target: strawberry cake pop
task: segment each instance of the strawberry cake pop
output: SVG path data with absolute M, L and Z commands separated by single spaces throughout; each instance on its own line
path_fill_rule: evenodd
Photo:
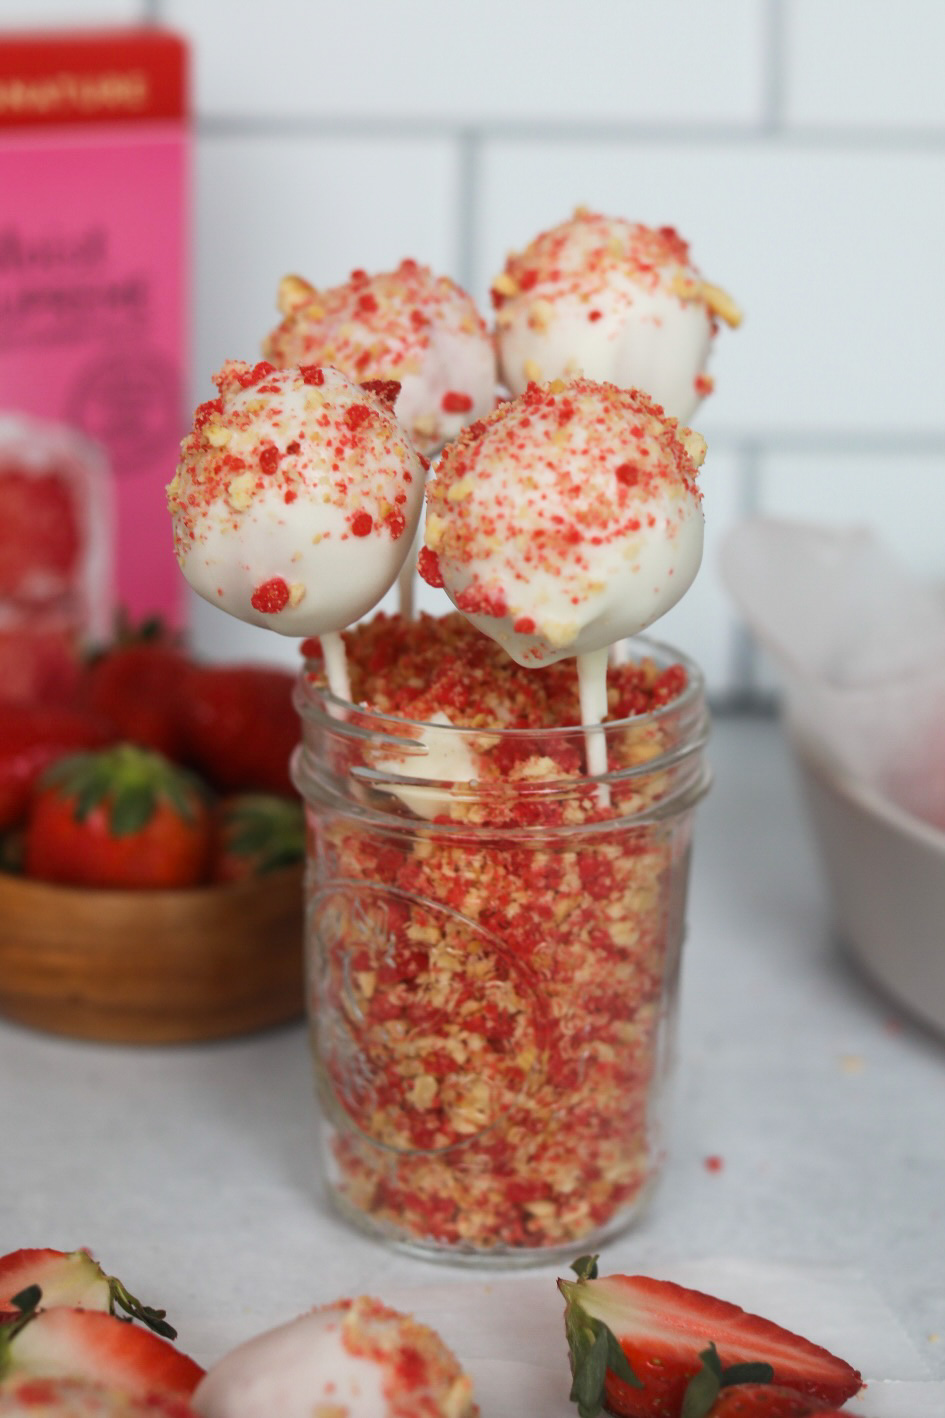
M 672 227 L 652 228 L 577 208 L 572 219 L 536 237 L 523 252 L 511 255 L 492 287 L 501 377 L 514 395 L 522 392 L 528 383 L 576 375 L 644 390 L 670 415 L 686 422 L 713 385 L 705 367 L 720 318 L 735 327 L 741 314 L 727 293 L 703 280 L 690 260 L 688 245 Z
M 445 452 L 429 488 L 424 547 L 419 555 L 419 572 L 433 585 L 442 585 L 457 608 L 524 666 L 540 666 L 568 656 L 577 656 L 584 724 L 596 724 L 606 714 L 606 659 L 611 643 L 641 631 L 676 604 L 696 577 L 703 551 L 703 516 L 696 476 L 706 450 L 702 437 L 669 418 L 642 392 L 579 379 L 529 386 L 520 398 L 500 406 L 490 417 L 468 428 Z M 588 740 L 595 771 L 601 768 L 602 736 Z
M 348 699 L 340 631 L 372 609 L 395 581 L 412 543 L 422 508 L 424 473 L 421 460 L 389 407 L 397 387 L 382 386 L 379 392 L 354 384 L 336 369 L 311 366 L 275 370 L 271 364 L 229 361 L 216 377 L 220 397 L 198 407 L 194 430 L 183 440 L 181 461 L 168 491 L 176 554 L 184 575 L 195 592 L 240 620 L 293 636 L 321 636 L 333 691 Z
M 354 379 L 397 380 L 401 385 L 394 410 L 419 451 L 429 458 L 458 434 L 463 426 L 488 412 L 494 406 L 496 375 L 493 341 L 471 298 L 447 276 L 436 277 L 429 268 L 407 258 L 394 271 L 371 275 L 355 269 L 347 283 L 321 292 L 297 276 L 287 276 L 280 285 L 278 300 L 284 319 L 262 344 L 265 357 L 277 366 L 313 363 L 332 364 Z
M 471 1382 L 445 1344 L 433 1330 L 367 1296 L 324 1306 L 250 1340 L 229 1353 L 207 1373 L 193 1396 L 194 1409 L 203 1418 L 330 1418 L 440 1418 L 478 1418 Z

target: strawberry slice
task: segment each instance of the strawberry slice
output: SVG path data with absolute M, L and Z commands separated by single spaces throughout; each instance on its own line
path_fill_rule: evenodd
M 850 1418 L 849 1410 L 824 1409 L 819 1400 L 804 1395 L 794 1389 L 768 1384 L 743 1383 L 722 1388 L 714 1403 L 706 1411 L 705 1418 Z M 698 1410 L 690 1415 L 684 1406 L 684 1418 L 699 1418 Z
M 187 1401 L 175 1395 L 152 1391 L 143 1396 L 134 1396 L 112 1386 L 92 1381 L 72 1378 L 39 1378 L 26 1375 L 14 1377 L 0 1383 L 0 1418 L 83 1418 L 196 1418 L 195 1412 Z
M 41 1289 L 43 1309 L 66 1306 L 115 1314 L 118 1309 L 129 1317 L 139 1320 L 155 1332 L 170 1340 L 176 1338 L 176 1331 L 165 1319 L 166 1312 L 140 1303 L 116 1277 L 107 1275 L 88 1250 L 83 1248 L 68 1253 L 48 1248 L 25 1248 L 0 1257 L 0 1323 L 17 1318 L 23 1308 L 14 1301 L 34 1285 Z
M 18 1316 L 0 1327 L 0 1380 L 19 1373 L 46 1379 L 71 1378 L 86 1379 L 111 1385 L 131 1395 L 144 1396 L 155 1390 L 188 1399 L 203 1375 L 203 1368 L 164 1339 L 106 1312 L 64 1307 L 40 1309 L 41 1287 L 33 1285 L 12 1299 Z
M 579 1279 L 557 1281 L 566 1302 L 565 1321 L 573 1378 L 571 1396 L 582 1418 L 596 1418 L 602 1407 L 622 1418 L 660 1418 L 681 1413 L 689 1382 L 703 1369 L 706 1345 L 716 1350 L 723 1383 L 761 1378 L 792 1388 L 828 1407 L 839 1405 L 859 1390 L 862 1376 L 848 1364 L 817 1345 L 731 1303 L 673 1283 L 642 1276 L 597 1277 L 597 1256 L 584 1256 L 572 1266 Z M 764 1364 L 763 1375 L 742 1366 Z

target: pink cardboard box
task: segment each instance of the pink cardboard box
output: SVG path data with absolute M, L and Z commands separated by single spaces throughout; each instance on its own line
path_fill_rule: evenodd
M 18 442 L 30 441 L 46 482 L 33 478 L 33 497 L 22 497 L 23 475 L 11 500 L 0 485 L 0 504 L 13 500 L 25 521 L 20 536 L 40 544 L 39 522 L 52 516 L 50 499 L 38 506 L 50 476 L 69 482 L 70 457 L 58 463 L 43 446 L 71 440 L 72 465 L 85 462 L 84 474 L 75 481 L 85 505 L 70 535 L 86 537 L 73 588 L 56 583 L 56 605 L 36 601 L 37 576 L 29 582 L 29 593 L 0 605 L 0 619 L 28 615 L 79 613 L 85 639 L 101 634 L 118 606 L 136 621 L 156 613 L 177 625 L 182 618 L 184 587 L 173 554 L 164 490 L 174 471 L 187 421 L 187 282 L 189 259 L 187 53 L 181 39 L 155 29 L 0 36 L 0 420 L 15 421 Z M 105 471 L 95 482 L 94 463 Z

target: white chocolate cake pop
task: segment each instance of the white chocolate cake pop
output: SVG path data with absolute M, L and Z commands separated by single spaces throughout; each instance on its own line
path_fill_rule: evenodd
M 332 635 L 370 611 L 393 584 L 410 549 L 422 507 L 425 468 L 383 395 L 355 384 L 336 369 L 316 366 L 278 370 L 265 361 L 254 366 L 231 360 L 215 378 L 221 396 L 197 408 L 194 430 L 183 440 L 181 461 L 168 491 L 176 555 L 186 579 L 199 595 L 241 620 L 293 636 Z
M 192 1397 L 193 1409 L 204 1418 L 329 1418 L 329 1414 L 351 1418 L 478 1418 L 471 1382 L 445 1344 L 432 1329 L 371 1299 L 365 1298 L 329 1304 L 243 1343 L 209 1370 Z
M 429 268 L 407 259 L 395 271 L 372 275 L 356 269 L 346 284 L 320 292 L 298 276 L 288 276 L 281 282 L 278 300 L 284 319 L 263 343 L 264 356 L 278 366 L 313 363 L 334 365 L 353 379 L 397 380 L 401 386 L 394 410 L 420 452 L 429 457 L 459 433 L 462 427 L 490 411 L 495 401 L 496 370 L 493 340 L 471 298 L 448 277 L 436 277 Z
M 665 417 L 661 409 L 639 391 L 579 379 L 529 386 L 524 394 L 465 431 L 445 452 L 429 487 L 424 546 L 419 557 L 419 571 L 431 584 L 443 586 L 454 604 L 523 666 L 538 666 L 569 656 L 584 656 L 644 629 L 681 599 L 697 574 L 703 547 L 703 516 L 696 474 L 706 448 L 701 436 Z
M 644 391 L 670 415 L 686 422 L 714 384 L 705 369 L 719 318 L 736 326 L 742 317 L 729 295 L 704 281 L 690 260 L 688 244 L 671 227 L 654 228 L 596 214 L 579 207 L 571 219 L 535 238 L 523 252 L 511 255 L 492 287 L 501 378 L 514 395 L 522 392 L 528 383 L 578 375 Z

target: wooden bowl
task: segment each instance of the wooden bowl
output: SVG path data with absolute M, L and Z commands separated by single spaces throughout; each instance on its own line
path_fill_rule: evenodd
M 34 1028 L 85 1039 L 136 1044 L 161 1044 L 216 1039 L 248 1033 L 297 1018 L 304 1011 L 302 867 L 293 867 L 235 884 L 180 890 L 95 890 L 53 885 L 0 873 L 0 1014 Z

